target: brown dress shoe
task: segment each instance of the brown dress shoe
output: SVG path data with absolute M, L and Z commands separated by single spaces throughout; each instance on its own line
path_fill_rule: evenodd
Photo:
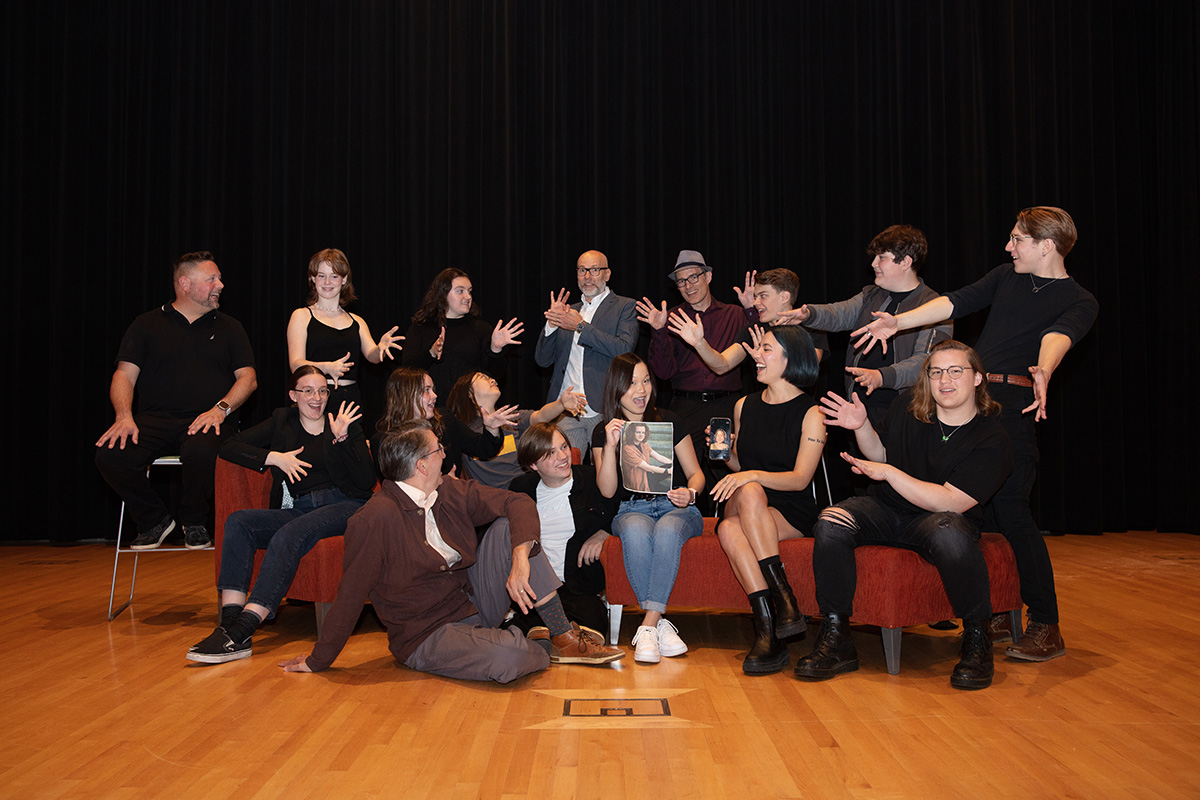
M 581 630 L 577 623 L 573 623 L 571 630 L 550 639 L 550 648 L 549 652 L 551 663 L 605 664 L 622 658 L 626 655 L 620 648 L 604 646 L 603 639 L 594 631 L 587 633 Z M 593 637 L 599 637 L 601 641 L 597 643 Z
M 1043 662 L 1065 655 L 1065 644 L 1060 632 L 1058 624 L 1048 624 L 1035 621 L 1030 621 L 1021 639 L 1015 644 L 1008 647 L 1005 652 L 1005 656 L 1028 661 Z
M 990 637 L 992 643 L 1009 642 L 1013 641 L 1012 617 L 1007 611 L 992 615 L 988 625 L 988 630 Z
M 589 627 L 573 623 L 574 627 L 585 637 L 597 647 L 603 647 L 606 643 L 606 638 L 598 631 Z M 550 636 L 548 628 L 544 626 L 535 626 L 528 631 L 527 638 L 540 644 L 545 641 L 545 647 L 549 647 Z

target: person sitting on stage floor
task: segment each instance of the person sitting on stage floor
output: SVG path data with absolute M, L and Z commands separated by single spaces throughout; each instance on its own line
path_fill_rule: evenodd
M 222 458 L 254 470 L 272 469 L 271 508 L 236 510 L 226 521 L 221 551 L 221 568 L 217 584 L 221 605 L 221 622 L 211 635 L 190 649 L 185 657 L 201 663 L 222 663 L 251 656 L 252 635 L 263 621 L 273 615 L 291 584 L 300 561 L 321 539 L 344 534 L 347 520 L 367 501 L 376 482 L 375 470 L 359 420 L 359 407 L 350 401 L 339 404 L 337 415 L 326 413 L 330 391 L 324 371 L 314 364 L 305 364 L 294 371 L 289 382 L 289 395 L 294 405 L 276 410 L 270 419 L 225 441 L 220 453 Z M 251 592 L 251 579 L 256 551 L 267 550 Z
M 389 648 L 398 661 L 413 669 L 454 678 L 508 682 L 545 668 L 550 662 L 604 664 L 624 657 L 621 649 L 597 646 L 568 621 L 556 591 L 561 585 L 539 545 L 540 529 L 536 504 L 528 497 L 466 480 L 442 479 L 444 451 L 427 420 L 403 424 L 382 438 L 376 459 L 386 480 L 370 501 L 350 520 L 345 537 L 344 573 L 320 639 L 312 653 L 279 663 L 288 672 L 316 672 L 328 668 L 342 650 L 368 599 L 388 633 Z M 549 630 L 546 639 L 533 640 L 513 629 L 499 629 L 513 601 L 526 613 L 535 607 Z M 477 543 L 476 526 L 491 525 L 481 541 Z
M 594 469 L 588 466 L 572 466 L 571 446 L 556 423 L 532 425 L 521 437 L 516 448 L 520 466 L 530 471 L 512 481 L 511 490 L 535 498 L 542 530 L 540 542 L 548 560 L 563 584 L 559 596 L 569 619 L 597 632 L 607 630 L 608 612 L 601 596 L 605 589 L 605 575 L 599 559 L 604 543 L 610 535 L 615 503 L 601 495 L 596 483 Z M 514 623 L 527 631 L 542 623 L 536 611 L 529 614 L 518 614 Z
M 990 686 L 993 676 L 992 644 L 987 627 L 992 614 L 987 566 L 978 544 L 983 505 L 1000 489 L 1012 468 L 1012 446 L 999 420 L 999 406 L 989 395 L 980 358 L 973 349 L 952 339 L 936 344 L 915 387 L 896 398 L 879 432 L 869 422 L 865 406 L 856 394 L 849 403 L 831 391 L 823 400 L 827 424 L 852 429 L 865 460 L 841 453 L 854 471 L 876 481 L 867 497 L 851 497 L 822 511 L 814 528 L 813 566 L 817 600 L 823 618 L 814 649 L 795 666 L 796 677 L 824 679 L 858 669 L 857 653 L 849 628 L 856 583 L 855 547 L 881 544 L 913 550 L 938 569 L 947 595 L 964 628 L 960 659 L 950 678 L 953 688 L 980 689 Z

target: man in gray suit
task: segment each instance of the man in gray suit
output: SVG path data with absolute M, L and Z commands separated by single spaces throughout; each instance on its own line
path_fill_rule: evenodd
M 591 439 L 592 430 L 600 420 L 599 414 L 608 365 L 615 357 L 633 350 L 639 337 L 634 299 L 616 295 L 607 286 L 610 272 L 605 254 L 590 249 L 578 258 L 576 272 L 582 301 L 568 306 L 569 293 L 563 288 L 556 297 L 551 291 L 549 309 L 544 313 L 547 322 L 536 344 L 535 359 L 539 366 L 554 368 L 548 397 L 551 402 L 568 389 L 585 394 L 587 403 L 577 417 L 565 417 L 557 424 L 571 444 L 586 455 Z

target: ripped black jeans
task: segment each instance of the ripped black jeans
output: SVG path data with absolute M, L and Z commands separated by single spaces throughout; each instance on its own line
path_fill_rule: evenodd
M 937 568 L 956 616 L 968 621 L 981 622 L 991 618 L 990 587 L 986 563 L 978 544 L 980 533 L 977 527 L 963 515 L 949 512 L 898 513 L 870 497 L 851 497 L 822 512 L 813 529 L 814 545 L 813 562 L 817 601 L 822 614 L 835 613 L 851 616 L 857 578 L 854 549 L 864 545 L 884 545 L 912 550 Z M 854 519 L 853 525 L 829 519 L 837 513 L 840 508 Z

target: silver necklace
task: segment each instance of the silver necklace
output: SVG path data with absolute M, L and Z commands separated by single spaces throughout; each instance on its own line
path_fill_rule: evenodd
M 1070 277 L 1066 275 L 1051 279 L 1045 284 L 1041 286 L 1037 285 L 1032 273 L 1029 273 L 1029 275 L 1033 289 L 1033 293 L 1038 293 L 1043 289 L 1057 281 Z

